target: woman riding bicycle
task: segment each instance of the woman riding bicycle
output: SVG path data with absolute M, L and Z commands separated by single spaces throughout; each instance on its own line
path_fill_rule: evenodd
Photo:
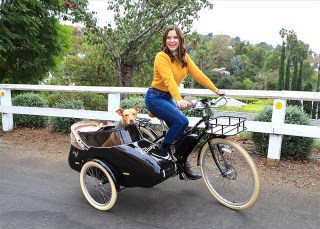
M 184 36 L 182 30 L 174 25 L 168 27 L 163 35 L 161 51 L 156 55 L 154 63 L 154 77 L 150 87 L 146 94 L 145 103 L 149 111 L 158 118 L 165 121 L 169 128 L 165 138 L 161 146 L 164 150 L 170 151 L 170 145 L 183 136 L 189 123 L 187 118 L 179 109 L 187 108 L 190 104 L 187 100 L 183 100 L 179 91 L 179 86 L 188 73 L 200 84 L 219 95 L 224 95 L 225 91 L 218 89 L 204 73 L 203 74 L 194 63 L 186 52 Z M 192 172 L 186 161 L 182 162 L 183 171 L 186 177 L 193 180 L 201 178 L 201 176 Z

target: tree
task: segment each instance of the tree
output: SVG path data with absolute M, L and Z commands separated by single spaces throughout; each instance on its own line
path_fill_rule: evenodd
M 168 25 L 178 23 L 185 32 L 189 31 L 193 21 L 199 17 L 198 12 L 203 8 L 212 8 L 212 4 L 206 0 L 194 0 L 156 1 L 139 0 L 137 1 L 122 0 L 116 1 L 109 1 L 108 9 L 113 11 L 114 17 L 114 25 L 108 23 L 104 29 L 98 28 L 95 20 L 93 14 L 87 12 L 86 4 L 87 0 L 70 1 L 68 3 L 77 5 L 76 9 L 70 9 L 70 17 L 75 22 L 84 22 L 87 27 L 101 38 L 102 43 L 111 54 L 117 76 L 117 86 L 131 86 L 133 73 L 134 69 L 154 59 L 155 54 L 159 49 L 161 45 L 161 36 L 164 28 Z
M 226 35 L 215 35 L 207 44 L 208 56 L 208 60 L 207 64 L 210 65 L 211 69 L 216 68 L 221 68 L 223 67 L 229 69 L 231 66 L 230 62 L 232 58 L 234 55 L 234 51 L 231 46 L 233 41 L 231 37 Z
M 195 51 L 197 51 L 199 42 L 201 41 L 201 36 L 196 32 L 191 33 L 193 34 L 188 35 L 187 34 L 185 38 L 186 40 L 187 46 L 187 50 L 188 52 L 188 47 L 192 46 L 191 47 L 191 51 L 190 51 L 193 55 L 193 56 L 196 60 L 198 53 Z M 193 88 L 194 88 L 194 80 L 195 79 L 191 78 L 191 83 L 190 87 Z M 200 69 L 202 70 L 202 66 Z
M 249 45 L 247 48 L 247 54 L 246 54 L 250 60 L 251 63 L 255 65 L 260 69 L 262 69 L 263 68 L 263 64 L 265 60 L 265 55 L 266 57 L 267 50 L 262 47 L 264 46 L 253 45 Z
M 281 54 L 279 68 L 278 85 L 277 89 L 281 91 L 282 90 L 285 88 L 285 80 L 284 82 L 285 76 L 285 69 L 284 71 L 285 65 L 285 42 L 283 41 L 282 43 Z
M 247 54 L 248 50 L 247 51 L 248 44 L 249 46 L 248 42 L 240 41 L 237 40 L 239 39 L 235 39 L 235 45 L 234 47 L 235 55 L 240 55 Z
M 55 0 L 31 0 L 27 1 L 23 0 L 8 0 L 1 2 L 0 9 L 1 14 L 0 19 L 0 81 L 6 83 L 38 83 L 48 76 L 48 71 L 53 70 L 70 48 L 71 44 L 69 37 L 71 30 L 64 26 L 60 25 L 57 17 L 62 8 L 61 1 Z
M 63 62 L 61 66 L 61 71 L 55 71 L 53 74 L 53 78 L 50 83 L 53 84 L 77 85 L 86 86 L 114 86 L 116 83 L 116 77 L 113 71 L 114 67 L 112 62 L 110 53 L 106 50 L 105 46 L 100 43 L 94 44 L 90 44 L 86 41 L 91 34 L 84 35 L 82 31 L 79 32 L 79 28 L 75 27 L 71 37 L 73 46 Z
M 308 51 L 308 47 L 305 43 L 300 40 L 299 39 L 298 44 L 296 50 L 297 60 L 299 67 L 299 69 L 297 75 L 297 81 L 296 90 L 301 91 L 302 89 L 303 74 L 302 76 L 303 69 L 303 63 L 306 58 L 307 60 Z
M 295 46 L 297 42 L 297 37 L 294 31 L 293 30 L 289 30 L 291 31 L 285 33 L 287 42 L 287 60 L 285 72 L 285 85 L 284 89 L 286 90 L 290 90 L 291 72 L 291 66 L 292 62 L 294 59 L 293 51 Z M 281 34 L 281 31 L 280 32 Z
M 266 55 L 265 62 L 264 60 L 263 66 L 263 70 L 266 71 L 273 70 L 271 71 L 278 70 L 280 66 L 280 57 L 278 51 L 277 52 L 274 48 L 273 50 L 270 50 Z
M 201 41 L 201 36 L 196 32 L 191 33 L 193 34 L 187 35 L 185 36 L 187 41 L 187 46 L 190 47 L 191 45 L 191 50 L 194 51 L 196 51 L 198 47 L 199 42 Z
M 286 64 L 285 73 L 285 79 L 284 86 L 284 90 L 290 90 L 290 84 L 291 72 L 290 65 L 291 67 L 290 61 L 291 63 L 290 56 L 288 56 Z

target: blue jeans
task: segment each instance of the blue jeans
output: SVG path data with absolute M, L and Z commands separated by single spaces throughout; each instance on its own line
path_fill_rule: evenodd
M 149 111 L 154 115 L 160 119 L 164 120 L 168 126 L 169 129 L 163 142 L 167 144 L 171 144 L 176 140 L 182 137 L 185 131 L 188 126 L 189 122 L 186 116 L 179 110 L 170 93 L 161 91 L 153 88 L 149 88 L 146 94 L 145 101 L 146 106 Z

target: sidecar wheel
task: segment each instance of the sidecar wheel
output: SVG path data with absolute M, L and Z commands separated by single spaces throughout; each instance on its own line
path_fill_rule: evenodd
M 95 161 L 87 161 L 83 166 L 80 172 L 80 183 L 82 191 L 85 197 L 90 204 L 97 209 L 104 211 L 111 209 L 114 205 L 117 199 L 117 191 L 115 183 L 112 178 L 112 174 L 110 174 L 110 170 L 107 169 L 99 163 Z

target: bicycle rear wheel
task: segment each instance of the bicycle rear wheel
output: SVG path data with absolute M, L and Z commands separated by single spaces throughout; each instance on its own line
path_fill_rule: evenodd
M 143 137 L 144 138 L 152 142 L 156 140 L 158 136 L 156 135 L 158 134 L 154 133 L 156 132 L 148 128 L 141 126 L 140 125 L 139 129 Z
M 256 201 L 259 195 L 260 185 L 258 176 L 255 164 L 246 150 L 239 145 L 227 139 L 217 138 L 213 138 L 208 141 L 210 142 L 205 144 L 200 153 L 200 170 L 205 183 L 210 192 L 220 203 L 229 208 L 236 210 L 243 210 L 252 206 Z

